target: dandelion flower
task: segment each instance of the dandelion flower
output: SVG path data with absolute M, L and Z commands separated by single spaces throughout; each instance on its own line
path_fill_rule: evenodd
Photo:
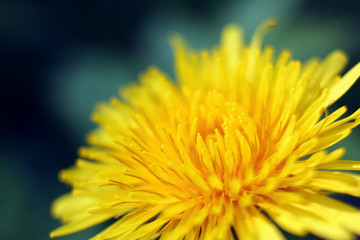
M 337 49 L 322 60 L 314 58 L 304 63 L 291 59 L 291 54 L 286 49 L 275 59 L 273 47 L 261 48 L 263 36 L 276 23 L 269 19 L 257 29 L 249 46 L 243 45 L 241 29 L 234 25 L 227 26 L 222 33 L 220 46 L 210 51 L 204 50 L 199 52 L 190 50 L 180 36 L 174 36 L 171 41 L 175 54 L 176 83 L 157 68 L 152 67 L 140 76 L 140 82 L 121 90 L 121 100 L 115 97 L 108 103 L 99 104 L 92 118 L 100 127 L 88 135 L 89 146 L 80 148 L 75 166 L 60 172 L 60 179 L 73 187 L 72 193 L 61 196 L 52 205 L 52 214 L 65 224 L 52 232 L 51 237 L 63 236 L 111 219 L 110 226 L 92 238 L 117 240 L 148 239 L 174 240 L 179 239 L 284 239 L 280 229 L 298 236 L 311 234 L 328 239 L 351 239 L 360 234 L 360 211 L 354 207 L 334 199 L 329 195 L 337 193 L 360 197 L 360 176 L 352 172 L 360 169 L 360 162 L 342 159 L 345 150 L 340 148 L 331 152 L 325 150 L 348 136 L 354 127 L 360 124 L 360 110 L 344 118 L 346 106 L 329 113 L 327 109 L 347 91 L 360 75 L 360 63 L 340 77 L 347 61 L 345 54 Z

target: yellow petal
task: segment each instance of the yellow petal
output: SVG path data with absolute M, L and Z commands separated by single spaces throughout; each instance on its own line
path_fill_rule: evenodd
M 58 237 L 70 234 L 90 227 L 105 221 L 114 216 L 112 214 L 94 215 L 88 214 L 82 218 L 75 220 L 77 221 L 72 221 L 56 229 L 50 233 L 51 238 Z
M 317 167 L 318 169 L 331 170 L 360 170 L 360 161 L 344 160 L 337 160 L 337 161 L 329 163 L 322 164 Z
M 352 174 L 336 172 L 332 172 L 318 171 L 314 176 L 308 186 L 320 190 L 324 190 L 334 192 L 347 194 L 355 196 L 360 198 L 360 176 Z
M 325 105 L 329 106 L 337 100 L 348 91 L 348 90 L 355 82 L 359 77 L 360 75 L 360 63 L 358 63 L 340 79 L 329 87 L 329 93 L 327 101 Z
M 321 211 L 325 211 L 333 216 L 337 220 L 338 220 L 340 224 L 350 231 L 360 235 L 360 210 L 356 208 L 326 196 L 308 192 L 303 193 L 308 200 L 310 206 L 312 207 L 314 211 L 319 211 L 316 209 L 321 209 Z
M 98 200 L 98 199 L 91 198 L 85 197 L 78 197 L 71 194 L 65 194 L 56 199 L 53 203 L 51 207 L 51 211 L 53 216 L 58 218 L 62 218 L 64 220 L 72 220 L 70 219 L 78 214 L 82 214 L 83 213 L 87 215 L 88 215 L 86 209 L 95 206 L 95 205 Z
M 308 205 L 304 204 L 292 204 L 286 207 L 289 213 L 290 213 L 300 221 L 304 229 L 305 229 L 311 233 L 320 237 L 327 239 L 339 240 L 343 239 L 345 240 L 353 238 L 353 235 L 343 228 L 336 219 L 325 211 L 316 211 L 316 209 L 313 209 L 311 205 Z
M 252 221 L 253 225 L 252 227 L 256 230 L 257 235 L 257 239 L 262 240 L 272 239 L 276 240 L 280 240 L 285 239 L 278 228 L 273 224 L 263 215 L 261 213 L 257 212 L 257 214 L 255 210 L 251 214 Z
M 149 209 L 143 208 L 145 209 L 140 209 L 132 212 L 124 216 L 120 219 L 118 220 L 116 224 L 116 228 L 112 229 L 111 227 L 111 231 L 104 231 L 98 235 L 101 238 L 106 238 L 104 239 L 120 236 L 129 232 L 131 233 L 132 232 L 142 225 L 147 221 L 156 216 L 160 212 L 163 207 L 160 205 L 153 207 Z
M 234 221 L 235 219 L 234 229 L 239 239 L 253 239 L 264 240 L 268 239 L 281 240 L 285 239 L 278 228 L 266 217 L 256 209 L 252 206 L 247 209 L 239 209 L 234 212 L 235 216 Z
M 201 225 L 208 215 L 209 211 L 209 207 L 207 206 L 201 207 L 203 206 L 197 206 L 193 211 L 189 211 L 181 218 L 179 222 L 174 229 L 170 230 L 166 233 L 166 238 L 164 239 L 174 239 L 174 240 L 178 239 L 182 239 L 186 234 L 188 232 L 196 226 Z
M 317 72 L 315 72 L 313 77 L 320 80 L 320 88 L 326 88 L 335 78 L 343 69 L 346 65 L 348 61 L 348 59 L 345 53 L 339 50 L 335 50 L 327 56 L 323 63 L 322 63 L 320 68 L 318 68 Z
M 305 236 L 307 233 L 306 229 L 303 226 L 296 216 L 295 216 L 284 209 L 280 207 L 275 204 L 265 204 L 261 206 L 265 208 L 263 209 L 269 214 L 270 218 L 274 220 L 276 224 L 284 230 L 292 234 L 299 236 Z
M 225 55 L 227 58 L 230 69 L 231 70 L 235 69 L 234 68 L 237 63 L 241 53 L 242 45 L 242 31 L 240 27 L 234 24 L 233 25 L 229 25 L 225 27 L 221 36 L 221 44 L 225 53 Z

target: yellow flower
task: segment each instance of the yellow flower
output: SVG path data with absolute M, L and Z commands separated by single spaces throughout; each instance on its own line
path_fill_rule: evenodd
M 360 124 L 360 110 L 345 118 L 346 107 L 342 107 L 329 114 L 327 108 L 344 94 L 357 79 L 360 74 L 360 63 L 343 76 L 339 76 L 348 59 L 342 51 L 335 51 L 323 60 L 311 59 L 304 64 L 291 59 L 290 53 L 286 50 L 274 59 L 274 49 L 270 47 L 261 50 L 262 40 L 266 32 L 276 24 L 270 19 L 258 28 L 249 46 L 243 45 L 241 28 L 231 25 L 225 28 L 218 48 L 198 52 L 187 49 L 180 36 L 173 36 L 177 82 L 173 83 L 168 76 L 153 67 L 140 77 L 140 83 L 125 88 L 121 93 L 122 100 L 115 98 L 98 106 L 92 119 L 101 126 L 88 136 L 89 147 L 81 147 L 75 166 L 60 172 L 61 181 L 72 185 L 74 191 L 55 200 L 52 209 L 53 215 L 63 221 L 64 225 L 53 231 L 50 236 L 57 237 L 75 232 L 113 218 L 109 227 L 92 239 L 154 239 L 158 237 L 165 240 L 188 239 L 284 239 L 280 228 L 294 235 L 303 236 L 309 233 L 328 239 L 351 239 L 355 234 L 360 235 L 360 210 L 327 196 L 333 192 L 360 197 L 360 176 L 343 170 L 360 170 L 360 162 L 341 159 L 345 150 L 341 148 L 328 153 L 325 149 L 348 136 L 353 128 Z

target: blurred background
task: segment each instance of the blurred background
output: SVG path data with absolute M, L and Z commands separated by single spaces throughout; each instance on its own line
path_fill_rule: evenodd
M 257 24 L 269 16 L 275 16 L 281 24 L 266 36 L 265 43 L 273 45 L 276 49 L 289 48 L 296 59 L 305 60 L 313 55 L 323 57 L 332 50 L 340 48 L 349 54 L 351 67 L 360 60 L 360 5 L 359 1 L 263 0 L 226 1 L 222 0 L 156 0 L 152 1 L 140 0 L 125 1 L 93 0 L 84 1 L 0 0 L 0 102 L 1 106 L 0 125 L 0 239 L 47 239 L 50 231 L 61 224 L 50 217 L 49 210 L 51 201 L 61 194 L 70 191 L 68 187 L 58 181 L 57 176 L 59 170 L 72 165 L 77 156 L 77 148 L 85 143 L 84 137 L 94 126 L 88 118 L 96 102 L 105 101 L 116 94 L 119 87 L 136 80 L 138 75 L 150 65 L 156 65 L 173 76 L 172 52 L 167 40 L 169 33 L 176 31 L 185 36 L 192 47 L 198 49 L 211 47 L 217 44 L 222 27 L 233 22 L 243 25 L 248 42 Z M 336 105 L 347 105 L 352 113 L 360 106 L 360 85 L 358 82 Z M 338 144 L 348 148 L 347 159 L 360 159 L 360 145 L 359 129 L 351 137 Z M 86 239 L 91 237 L 95 228 L 59 239 Z M 346 197 L 345 201 L 360 206 L 358 199 Z

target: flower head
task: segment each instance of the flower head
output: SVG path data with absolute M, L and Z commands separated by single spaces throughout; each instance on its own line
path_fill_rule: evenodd
M 99 105 L 92 119 L 100 126 L 88 136 L 89 146 L 80 148 L 79 157 L 74 167 L 61 171 L 60 176 L 61 180 L 72 185 L 74 191 L 57 199 L 52 208 L 54 216 L 61 219 L 65 224 L 51 233 L 52 237 L 73 233 L 109 219 L 115 219 L 109 227 L 96 235 L 94 239 L 164 239 L 283 239 L 280 228 L 294 235 L 303 236 L 309 233 L 328 239 L 351 239 L 354 234 L 360 235 L 360 211 L 355 208 L 330 197 L 330 193 L 340 193 L 360 197 L 360 176 L 343 170 L 360 170 L 360 162 L 339 159 L 345 154 L 342 148 L 329 152 L 325 150 L 349 135 L 352 129 L 360 123 L 360 110 L 347 117 L 342 117 L 347 107 L 342 107 L 329 114 L 327 108 L 344 94 L 360 75 L 360 63 L 343 76 L 339 76 L 348 59 L 342 51 L 335 51 L 323 60 L 311 59 L 304 64 L 291 59 L 290 53 L 285 50 L 276 59 L 272 47 L 261 48 L 263 36 L 268 29 L 275 25 L 271 19 L 258 28 L 249 46 L 243 45 L 241 28 L 233 25 L 226 27 L 222 35 L 220 46 L 210 51 L 204 50 L 200 52 L 189 50 L 180 36 L 173 36 L 177 82 L 173 83 L 168 76 L 153 67 L 140 77 L 140 82 L 122 90 L 121 97 Z

